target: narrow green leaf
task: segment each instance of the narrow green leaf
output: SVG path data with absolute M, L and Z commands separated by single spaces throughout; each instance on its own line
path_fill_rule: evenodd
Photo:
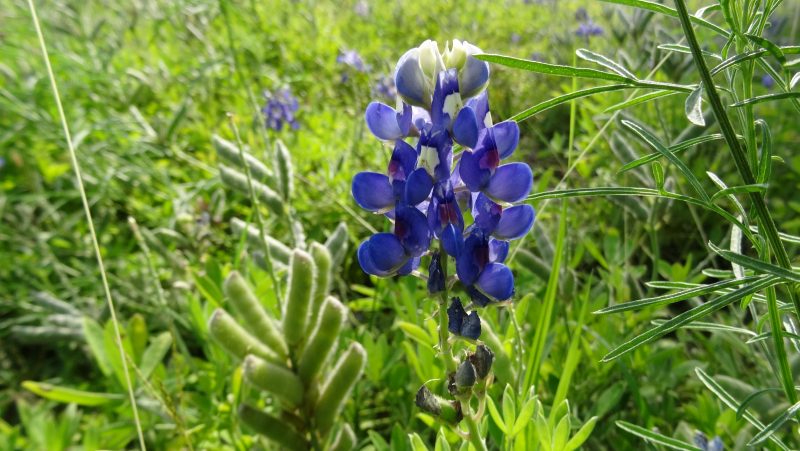
M 510 120 L 520 122 L 542 112 L 575 99 L 590 96 L 596 94 L 626 89 L 632 89 L 635 87 L 625 84 L 616 84 L 585 89 L 562 95 L 537 104 L 511 117 Z
M 501 430 L 505 435 L 509 435 L 510 431 L 508 429 L 502 416 L 499 412 L 491 396 L 487 396 L 486 399 L 490 414 L 494 422 Z
M 567 443 L 563 451 L 572 451 L 578 449 L 588 438 L 592 432 L 595 426 L 598 419 L 598 416 L 592 416 L 578 431 Z
M 654 161 L 651 165 L 651 168 L 655 183 L 657 189 L 660 191 L 664 190 L 665 179 L 663 167 L 658 161 Z
M 800 412 L 800 401 L 791 406 L 756 435 L 747 445 L 750 446 L 756 446 L 763 442 L 771 436 L 788 421 L 794 417 L 797 412 Z
M 760 280 L 700 305 L 680 314 L 658 326 L 648 330 L 619 346 L 603 357 L 602 361 L 607 362 L 615 359 L 659 338 L 664 335 L 692 322 L 707 316 L 744 297 L 757 292 L 767 287 L 780 283 L 777 277 L 771 276 Z
M 480 60 L 498 64 L 509 67 L 548 75 L 605 80 L 617 82 L 632 82 L 636 80 L 627 77 L 594 69 L 568 66 L 552 64 L 501 55 L 491 54 L 478 54 L 473 56 Z
M 677 439 L 671 438 L 658 433 L 624 421 L 617 421 L 616 423 L 618 427 L 649 442 L 667 447 L 673 449 L 689 451 L 702 451 L 701 449 L 695 446 Z
M 603 113 L 610 113 L 628 108 L 660 98 L 677 94 L 677 91 L 667 90 L 660 90 L 631 98 L 619 103 L 613 105 L 605 109 Z
M 701 85 L 698 88 L 690 93 L 685 103 L 685 114 L 687 118 L 692 124 L 703 127 L 706 125 L 702 109 L 702 96 L 703 90 Z
M 621 123 L 632 131 L 644 142 L 667 158 L 671 163 L 677 167 L 687 180 L 693 187 L 702 200 L 708 202 L 709 198 L 699 181 L 683 161 L 678 158 L 656 137 L 650 132 L 640 125 L 630 120 L 622 120 Z
M 600 65 L 614 72 L 623 77 L 633 79 L 637 79 L 637 77 L 627 69 L 618 63 L 605 56 L 586 49 L 581 48 L 576 51 L 577 56 L 583 59 Z
M 745 34 L 745 36 L 751 41 L 767 50 L 770 53 L 782 64 L 786 64 L 786 59 L 785 55 L 779 46 L 764 38 L 756 35 L 750 34 Z
M 777 392 L 782 393 L 783 389 L 772 387 L 755 391 L 749 395 L 744 399 L 739 407 L 736 411 L 736 416 L 737 420 L 741 420 L 742 416 L 750 404 L 762 395 L 771 392 Z
M 761 192 L 765 192 L 768 188 L 767 184 L 759 183 L 761 184 L 744 185 L 729 187 L 721 190 L 717 192 L 712 195 L 711 200 L 714 201 L 722 197 L 737 194 L 746 193 Z
M 91 392 L 64 387 L 57 386 L 42 382 L 28 381 L 22 381 L 22 387 L 41 397 L 51 400 L 64 403 L 72 403 L 84 406 L 98 406 L 125 399 L 122 395 L 116 394 Z
M 722 324 L 707 322 L 703 322 L 697 321 L 682 327 L 682 329 L 689 329 L 709 331 L 728 332 L 737 333 L 745 335 L 754 336 L 755 333 L 747 329 Z M 664 324 L 667 321 L 659 319 L 651 321 L 651 324 L 656 325 Z
M 144 352 L 141 360 L 140 369 L 142 378 L 147 379 L 160 362 L 164 359 L 172 344 L 172 337 L 169 332 L 163 332 L 151 340 L 151 342 Z
M 794 89 L 800 81 L 800 72 L 796 73 L 795 73 L 791 80 L 789 85 L 789 89 Z
M 659 49 L 679 53 L 687 54 L 691 54 L 691 50 L 688 46 L 684 45 L 676 44 L 661 44 L 657 46 Z M 703 55 L 714 58 L 718 60 L 722 60 L 721 56 L 715 53 L 703 50 Z
M 711 134 L 689 139 L 669 147 L 670 153 L 677 154 L 687 149 L 704 143 L 723 139 L 722 134 Z M 618 174 L 622 173 L 656 160 L 662 156 L 662 154 L 658 152 L 654 152 L 624 165 L 618 172 Z
M 403 321 L 398 321 L 397 324 L 400 329 L 410 338 L 418 342 L 424 346 L 433 346 L 435 343 L 434 339 L 427 333 L 424 329 L 417 325 L 409 322 Z
M 740 107 L 778 100 L 787 99 L 787 98 L 792 99 L 800 98 L 800 92 L 785 92 L 779 93 L 770 94 L 749 98 L 731 105 L 730 106 L 735 108 Z
M 511 438 L 512 438 L 521 432 L 529 423 L 533 415 L 536 405 L 537 398 L 534 396 L 526 401 L 526 402 L 521 409 L 512 427 L 510 434 L 506 434 Z
M 724 403 L 731 409 L 735 411 L 739 408 L 740 404 L 736 399 L 711 377 L 700 368 L 698 366 L 695 371 L 702 383 Z M 759 430 L 765 429 L 765 425 L 747 410 L 743 410 L 742 417 Z M 789 449 L 782 441 L 773 435 L 768 437 L 782 449 L 788 451 Z
M 623 303 L 607 307 L 594 312 L 594 314 L 607 314 L 640 309 L 645 307 L 666 305 L 695 297 L 713 293 L 721 289 L 739 286 L 759 279 L 762 277 L 751 277 L 753 276 L 742 279 L 736 279 L 726 280 L 708 285 L 704 285 L 675 293 Z
M 646 0 L 600 0 L 604 2 L 634 7 L 677 18 L 678 14 L 676 10 L 657 2 Z M 700 17 L 693 16 L 689 19 L 696 24 L 712 30 L 723 36 L 727 37 L 730 33 L 722 28 Z
M 725 259 L 732 262 L 760 273 L 767 274 L 771 274 L 772 276 L 793 282 L 800 283 L 800 273 L 793 271 L 741 254 L 722 249 L 709 242 L 710 249 Z

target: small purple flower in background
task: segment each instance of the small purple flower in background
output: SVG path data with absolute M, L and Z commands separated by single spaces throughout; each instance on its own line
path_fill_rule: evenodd
M 354 11 L 358 16 L 363 17 L 368 17 L 370 8 L 367 0 L 360 0 L 356 2 L 354 7 Z
M 1 169 L 5 166 L 6 162 L 5 158 L 4 157 L 0 157 L 0 169 Z
M 263 94 L 266 100 L 266 104 L 262 109 L 267 127 L 277 131 L 281 131 L 285 123 L 293 129 L 299 128 L 299 124 L 295 118 L 295 114 L 299 108 L 299 103 L 289 89 L 285 88 L 275 92 L 265 91 Z
M 544 62 L 545 62 L 545 58 L 543 53 L 538 51 L 532 53 L 529 58 L 531 61 Z
M 695 435 L 693 440 L 695 445 L 703 451 L 724 451 L 724 445 L 722 441 L 719 436 L 714 437 L 710 442 L 706 436 L 702 431 L 698 431 Z
M 510 39 L 511 43 L 515 45 L 519 43 L 521 39 L 521 36 L 517 33 L 512 33 L 510 37 Z
M 761 82 L 764 87 L 768 89 L 772 89 L 775 85 L 775 81 L 771 75 L 767 74 L 766 74 L 761 78 Z
M 336 59 L 337 63 L 339 63 L 350 67 L 359 72 L 367 72 L 369 69 L 358 52 L 354 50 L 345 50 L 340 52 Z
M 373 94 L 378 97 L 394 102 L 397 96 L 397 92 L 394 81 L 393 77 L 389 75 L 384 75 L 377 81 L 373 87 Z
M 592 36 L 599 36 L 604 34 L 604 30 L 590 18 L 586 9 L 584 8 L 579 8 L 575 14 L 575 19 L 579 22 L 579 26 L 575 31 L 576 36 L 584 38 L 588 41 Z

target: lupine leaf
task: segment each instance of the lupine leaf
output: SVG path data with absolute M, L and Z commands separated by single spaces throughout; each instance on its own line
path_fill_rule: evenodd
M 775 57 L 782 64 L 786 63 L 786 59 L 785 55 L 779 46 L 764 38 L 756 35 L 750 34 L 744 34 L 747 38 L 756 44 L 759 45 L 765 49 Z
M 509 435 L 510 432 L 507 428 L 504 420 L 502 416 L 499 412 L 491 396 L 487 396 L 486 399 L 490 414 L 494 422 L 501 430 L 505 435 Z
M 789 281 L 800 283 L 800 273 L 793 271 L 741 254 L 722 249 L 709 242 L 710 249 L 722 257 L 727 260 L 758 272 L 771 275 Z
M 712 134 L 690 139 L 668 147 L 671 153 L 676 154 L 682 151 L 700 144 L 723 139 L 722 134 Z M 643 165 L 662 157 L 662 154 L 658 152 L 654 152 L 624 165 L 617 173 L 622 173 Z
M 552 64 L 495 54 L 478 54 L 473 56 L 480 60 L 498 64 L 509 67 L 548 75 L 569 77 L 586 78 L 612 81 L 617 82 L 631 82 L 635 80 L 620 75 L 594 69 Z
M 771 436 L 788 421 L 794 417 L 797 412 L 800 412 L 800 402 L 797 402 L 784 411 L 784 412 L 769 424 L 755 436 L 753 438 L 747 445 L 750 446 L 755 446 L 761 443 Z
M 685 103 L 685 114 L 687 118 L 692 124 L 703 127 L 706 125 L 702 109 L 702 94 L 703 90 L 701 85 L 698 88 L 690 93 Z
M 651 11 L 673 17 L 678 17 L 678 13 L 675 9 L 653 1 L 645 0 L 600 0 L 604 2 L 629 6 Z M 723 36 L 729 36 L 729 32 L 714 24 L 704 19 L 693 16 L 689 18 L 695 23 L 715 31 Z
M 691 50 L 688 46 L 677 44 L 662 44 L 657 46 L 659 49 L 664 50 L 680 53 L 687 54 L 691 54 Z M 722 60 L 721 56 L 712 52 L 707 51 L 703 50 L 703 54 L 710 57 L 714 58 L 718 60 Z
M 605 109 L 603 113 L 610 113 L 648 102 L 652 100 L 676 94 L 676 91 L 666 90 L 659 90 L 639 96 L 631 98 L 619 103 L 613 105 Z
M 637 77 L 627 69 L 618 63 L 605 56 L 586 49 L 581 48 L 576 51 L 577 56 L 585 60 L 598 64 L 620 75 L 620 76 L 632 79 L 637 79 Z
M 660 325 L 650 329 L 617 347 L 603 357 L 602 361 L 606 362 L 613 360 L 657 339 L 666 334 L 694 321 L 707 316 L 744 297 L 759 291 L 767 287 L 780 283 L 778 278 L 770 276 L 736 290 L 693 308 L 674 317 Z
M 542 112 L 554 107 L 575 99 L 590 96 L 596 94 L 612 91 L 635 88 L 626 84 L 616 84 L 591 88 L 581 90 L 559 96 L 540 103 L 518 113 L 509 119 L 520 122 Z
M 599 417 L 595 416 L 590 418 L 566 444 L 564 451 L 572 451 L 579 448 L 588 438 L 593 430 Z
M 800 98 L 800 92 L 785 92 L 781 93 L 777 93 L 760 96 L 749 98 L 731 105 L 730 106 L 735 108 L 744 106 L 785 99 L 793 99 Z
M 743 185 L 731 187 L 728 187 L 717 192 L 712 195 L 711 200 L 713 201 L 721 197 L 737 194 L 743 193 L 764 192 L 768 189 L 768 185 L 762 183 L 762 184 Z
M 617 421 L 616 423 L 618 427 L 649 442 L 667 447 L 673 449 L 691 451 L 702 451 L 701 449 L 695 446 L 677 439 L 671 438 L 658 433 L 624 421 Z

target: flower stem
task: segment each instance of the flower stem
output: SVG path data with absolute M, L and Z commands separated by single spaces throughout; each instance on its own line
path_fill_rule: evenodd
M 485 441 L 481 438 L 477 423 L 473 417 L 468 400 L 462 400 L 460 401 L 464 417 L 463 420 L 466 424 L 469 432 L 469 441 L 476 450 L 481 451 L 487 451 Z
M 449 297 L 449 291 L 448 284 L 444 283 L 444 289 L 440 294 L 438 317 L 439 346 L 441 357 L 448 375 L 456 370 L 456 363 L 453 357 L 449 342 L 448 318 L 447 313 L 447 301 Z M 447 281 L 448 257 L 444 249 L 443 244 L 440 243 L 440 247 L 439 251 L 442 258 L 442 264 L 443 280 Z

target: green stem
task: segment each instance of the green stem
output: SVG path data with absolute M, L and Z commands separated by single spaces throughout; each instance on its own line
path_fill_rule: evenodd
M 685 35 L 693 55 L 694 62 L 699 72 L 711 106 L 730 151 L 737 169 L 745 184 L 755 184 L 756 180 L 748 163 L 747 155 L 741 146 L 714 84 L 690 21 L 689 15 L 684 0 L 675 0 L 676 8 Z M 768 243 L 780 266 L 788 270 L 792 270 L 790 258 L 779 237 L 776 225 L 767 207 L 762 193 L 750 193 L 749 196 Z M 782 375 L 782 382 L 787 396 L 792 403 L 797 402 L 797 394 L 795 390 L 788 361 L 784 359 L 779 359 Z M 778 328 L 773 327 L 773 337 L 776 343 L 782 342 L 783 329 L 780 325 L 780 318 L 775 305 L 768 305 L 770 312 L 770 318 L 778 321 Z M 800 319 L 800 303 L 796 291 L 796 285 L 791 285 L 788 291 L 797 316 Z
M 469 441 L 476 450 L 481 451 L 488 451 L 485 442 L 481 437 L 476 422 L 472 415 L 471 409 L 468 400 L 460 400 L 462 411 L 464 416 L 463 420 L 466 424 L 469 432 Z
M 448 258 L 443 246 L 440 242 L 440 247 L 439 252 L 442 259 L 442 272 L 443 280 L 445 280 L 444 289 L 440 294 L 438 317 L 439 347 L 442 360 L 448 375 L 456 370 L 456 363 L 453 357 L 449 341 L 448 319 L 447 312 L 447 301 L 449 297 L 449 291 L 447 283 L 448 267 Z

